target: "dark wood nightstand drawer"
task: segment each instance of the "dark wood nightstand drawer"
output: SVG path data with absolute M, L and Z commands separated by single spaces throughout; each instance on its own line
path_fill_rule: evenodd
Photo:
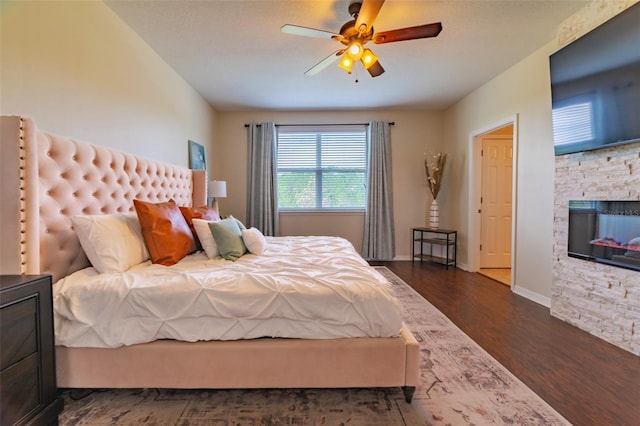
M 0 311 L 0 371 L 38 351 L 37 340 L 37 303 L 36 296 L 3 307 Z
M 63 410 L 63 400 L 57 396 L 51 276 L 41 275 L 0 275 L 0 425 L 5 426 L 43 425 L 52 426 L 58 424 L 58 414 Z
M 11 425 L 17 422 L 26 415 L 39 406 L 40 402 L 40 394 L 38 380 L 38 366 L 40 362 L 38 353 L 35 353 L 6 369 L 0 373 L 0 404 L 2 408 L 0 418 L 0 424 L 5 425 Z

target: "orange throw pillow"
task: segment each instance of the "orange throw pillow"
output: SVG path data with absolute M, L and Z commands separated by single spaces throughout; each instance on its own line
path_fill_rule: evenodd
M 209 206 L 193 207 L 185 207 L 181 206 L 179 208 L 183 215 L 195 239 L 197 250 L 202 250 L 202 246 L 200 242 L 193 224 L 193 219 L 202 219 L 208 221 L 220 221 L 221 219 L 218 212 L 215 208 Z
M 141 227 L 144 239 L 153 263 L 161 264 L 167 266 L 173 265 L 195 250 L 196 246 L 194 238 L 185 219 L 176 203 L 172 200 L 161 203 L 151 203 L 138 200 L 134 200 L 134 204 Z

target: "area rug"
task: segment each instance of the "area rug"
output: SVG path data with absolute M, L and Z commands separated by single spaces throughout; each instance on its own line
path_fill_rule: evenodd
M 404 425 L 565 425 L 569 423 L 458 328 L 444 315 L 386 267 L 376 267 L 390 282 L 403 307 L 405 322 L 421 345 L 421 380 L 412 403 L 406 403 L 401 389 L 376 389 L 194 390 L 142 389 L 106 390 L 68 390 L 63 392 L 65 408 L 59 419 L 61 425 L 210 425 L 214 426 L 337 425 L 389 426 Z

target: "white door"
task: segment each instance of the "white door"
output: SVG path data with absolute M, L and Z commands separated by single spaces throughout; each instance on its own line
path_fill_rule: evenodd
M 511 137 L 492 136 L 488 135 L 482 138 L 481 224 L 481 239 L 480 268 L 511 268 L 512 180 L 513 154 L 513 143 Z

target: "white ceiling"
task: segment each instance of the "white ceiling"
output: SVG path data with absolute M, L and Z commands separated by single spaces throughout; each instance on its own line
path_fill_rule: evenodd
M 363 68 L 350 76 L 335 63 L 313 77 L 304 75 L 305 71 L 342 46 L 338 41 L 296 36 L 282 33 L 279 28 L 286 23 L 338 32 L 343 23 L 351 19 L 347 11 L 350 0 L 229 0 L 187 1 L 106 0 L 106 4 L 143 39 L 217 110 L 227 111 L 257 109 L 292 110 L 403 108 L 443 108 L 452 104 L 554 38 L 560 23 L 589 2 L 580 0 L 472 0 L 426 1 L 386 0 L 374 24 L 375 31 L 382 31 L 442 21 L 443 29 L 438 37 L 370 46 L 387 72 L 373 79 Z

